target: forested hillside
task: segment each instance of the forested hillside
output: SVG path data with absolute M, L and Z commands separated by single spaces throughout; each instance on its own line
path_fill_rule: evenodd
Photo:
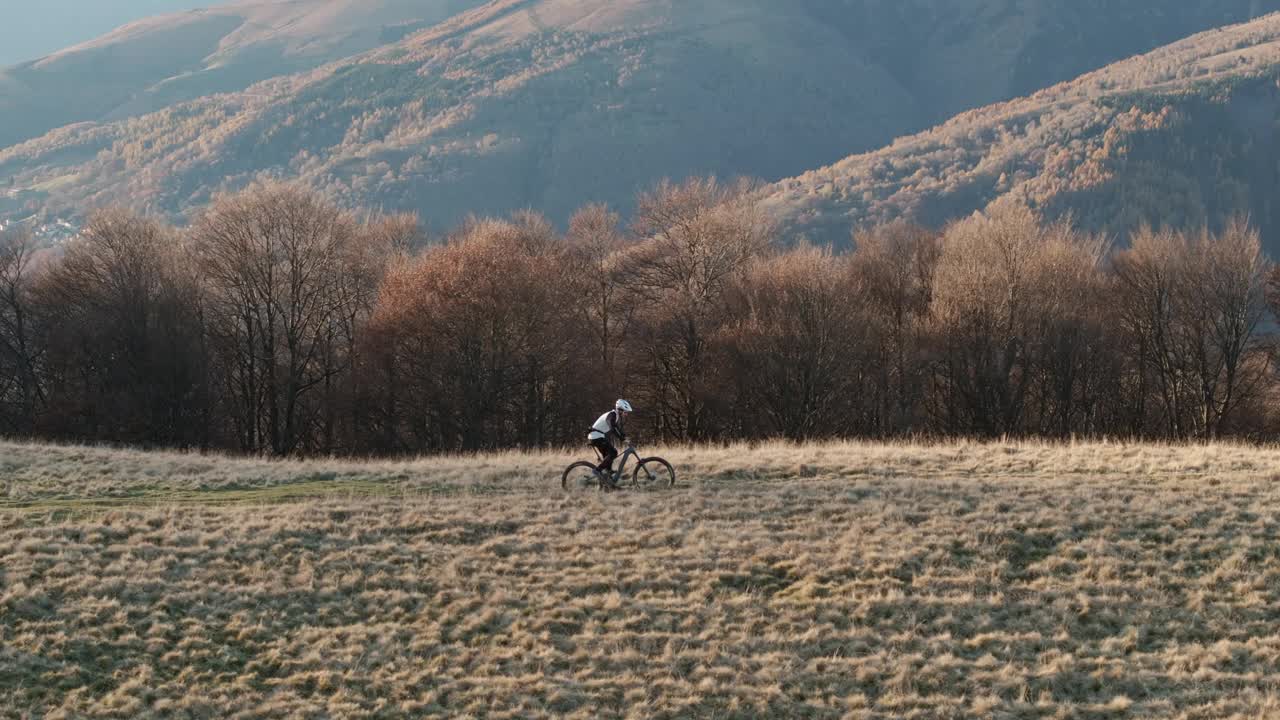
M 11 73 L 6 86 L 55 87 L 59 62 L 79 66 L 139 50 L 125 40 L 178 46 L 178 67 L 133 83 L 130 98 L 76 118 L 95 122 L 67 127 L 0 152 L 0 185 L 9 187 L 7 214 L 79 215 L 93 205 L 120 203 L 176 216 L 257 178 L 298 178 L 348 204 L 419 211 L 435 228 L 448 227 L 469 213 L 499 213 L 534 206 L 561 223 L 581 203 L 601 200 L 626 211 L 635 192 L 661 178 L 708 174 L 783 178 L 886 143 L 968 109 L 1028 92 L 1189 34 L 1280 7 L 1274 0 L 1110 3 L 987 0 L 884 2 L 880 0 L 709 0 L 692 4 L 665 0 L 496 0 L 384 45 L 308 73 L 272 79 L 246 90 L 181 102 L 197 88 L 232 90 L 256 73 L 276 73 L 279 65 L 258 62 L 259 49 L 281 56 L 274 44 L 233 44 L 239 21 L 219 11 L 183 17 L 183 33 L 136 32 Z M 302 34 L 288 42 L 310 61 L 322 56 Z M 22 94 L 7 90 L 11 117 L 30 116 L 11 103 Z M 80 102 L 52 104 L 93 109 L 95 94 Z M 147 107 L 163 107 L 155 113 L 117 120 Z
M 821 240 L 847 241 L 851 228 L 904 216 L 934 226 L 979 209 L 998 197 L 1011 196 L 1031 204 L 1051 218 L 1070 216 L 1084 227 L 1122 237 L 1144 223 L 1177 227 L 1219 226 L 1230 217 L 1247 214 L 1262 230 L 1272 254 L 1280 253 L 1280 215 L 1274 201 L 1278 191 L 1276 122 L 1280 120 L 1280 14 L 1247 24 L 1211 31 L 1021 99 L 962 114 L 941 127 L 774 185 L 766 203 L 793 230 Z

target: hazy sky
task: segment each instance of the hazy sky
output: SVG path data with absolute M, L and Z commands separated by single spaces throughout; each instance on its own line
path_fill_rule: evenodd
M 10 65 L 44 56 L 63 48 L 94 38 L 130 21 L 149 16 L 195 8 L 226 4 L 230 0 L 0 0 L 0 66 Z

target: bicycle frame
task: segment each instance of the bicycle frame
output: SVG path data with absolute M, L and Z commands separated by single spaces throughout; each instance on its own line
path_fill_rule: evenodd
M 610 480 L 615 485 L 620 483 L 628 460 L 633 457 L 639 458 L 639 453 L 634 446 L 628 445 L 628 447 L 621 453 L 617 459 L 617 468 L 613 476 Z M 599 451 L 596 452 L 599 456 Z

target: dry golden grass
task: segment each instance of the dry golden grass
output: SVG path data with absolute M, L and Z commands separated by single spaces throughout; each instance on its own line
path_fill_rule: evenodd
M 553 476 L 571 457 L 557 453 L 361 464 L 341 462 L 277 463 L 49 446 L 0 445 L 7 509 L 0 510 L 0 717 L 805 717 L 824 718 L 1099 717 L 1256 718 L 1280 714 L 1280 450 L 1238 447 L 1020 444 L 756 446 L 663 449 L 682 475 L 680 487 L 664 492 L 564 495 Z

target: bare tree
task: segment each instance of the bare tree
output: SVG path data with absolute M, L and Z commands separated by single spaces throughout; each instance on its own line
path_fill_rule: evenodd
M 953 225 L 944 236 L 933 296 L 933 315 L 936 333 L 935 415 L 944 431 L 992 436 L 1038 432 L 1066 433 L 1090 430 L 1097 399 L 1094 367 L 1101 351 L 1091 311 L 1102 288 L 1101 262 L 1106 248 L 1101 238 L 1076 233 L 1067 223 L 1043 225 L 1027 207 L 1014 203 L 1000 203 L 983 214 Z
M 710 339 L 725 317 L 725 290 L 773 241 L 774 224 L 759 205 L 753 185 L 745 181 L 728 186 L 710 178 L 689 180 L 680 185 L 664 182 L 639 197 L 633 231 L 642 241 L 629 260 L 636 269 L 634 286 L 645 295 L 649 307 L 645 317 L 649 393 L 644 397 L 659 434 L 682 439 L 702 439 L 712 434 L 707 403 L 712 399 L 715 364 L 708 354 Z
M 29 233 L 23 228 L 0 233 L 0 409 L 0 420 L 8 432 L 33 433 L 38 408 L 45 399 L 38 367 L 43 351 L 33 326 L 31 287 L 35 250 Z
M 1163 411 L 1162 422 L 1166 435 L 1180 438 L 1186 435 L 1187 374 L 1174 329 L 1177 303 L 1176 296 L 1181 277 L 1177 234 L 1168 230 L 1157 231 L 1145 225 L 1132 235 L 1129 248 L 1114 259 L 1119 316 L 1130 342 L 1130 351 L 1135 358 L 1134 368 L 1142 385 L 1137 393 L 1140 398 L 1156 395 Z M 1148 377 L 1152 388 L 1146 388 Z
M 1233 218 L 1218 235 L 1203 230 L 1192 246 L 1196 250 L 1189 270 L 1192 276 L 1186 282 L 1189 328 L 1194 335 L 1187 342 L 1194 356 L 1199 391 L 1198 426 L 1203 437 L 1217 438 L 1237 407 L 1256 391 L 1260 378 L 1257 372 L 1250 372 L 1245 362 L 1247 355 L 1257 349 L 1257 330 L 1265 310 L 1264 290 L 1270 264 L 1263 255 L 1259 233 L 1242 218 Z
M 334 354 L 336 340 L 353 299 L 352 246 L 358 231 L 352 219 L 314 194 L 286 185 L 261 185 L 219 200 L 202 216 L 192 231 L 203 273 L 210 290 L 210 328 L 219 349 L 226 389 L 234 401 L 237 434 L 242 450 L 286 455 L 296 451 L 303 443 L 325 443 L 321 426 L 326 410 L 307 403 L 309 397 L 347 369 L 349 358 Z
M 855 234 L 851 269 L 854 281 L 866 306 L 865 320 L 875 334 L 879 352 L 874 367 L 881 380 L 871 391 L 877 406 L 874 413 L 875 433 L 886 434 L 917 431 L 928 382 L 926 350 L 929 329 L 928 321 L 940 246 L 938 234 L 904 222 L 897 222 Z
M 563 409 L 580 390 L 573 379 L 594 366 L 594 354 L 580 352 L 588 337 L 577 313 L 574 286 L 562 281 L 569 267 L 565 247 L 545 220 L 532 213 L 520 213 L 510 221 L 471 220 L 446 244 L 392 270 L 380 297 L 373 330 L 389 355 L 384 370 L 394 378 L 404 412 L 392 412 L 401 446 L 445 450 L 473 450 L 510 445 L 538 446 L 566 436 L 568 427 L 579 427 L 583 418 Z
M 338 261 L 342 269 L 333 280 L 335 313 L 322 346 L 323 366 L 331 370 L 324 373 L 316 441 L 323 453 L 351 452 L 368 447 L 372 408 L 378 403 L 371 378 L 377 369 L 369 367 L 364 336 L 377 303 L 379 290 L 391 265 L 404 262 L 412 250 L 422 245 L 424 237 L 415 214 L 399 214 L 387 216 L 370 216 L 360 225 L 351 241 L 343 244 Z
M 48 341 L 45 368 L 57 433 L 77 438 L 108 439 L 151 444 L 188 445 L 201 443 L 205 372 L 198 304 L 190 278 L 181 271 L 183 253 L 174 232 L 159 223 L 124 210 L 103 210 L 92 215 L 81 237 L 70 245 L 59 262 L 53 263 L 35 291 Z
M 749 413 L 741 413 L 739 433 L 768 437 L 778 435 L 797 440 L 837 436 L 865 430 L 858 426 L 856 407 L 868 388 L 867 373 L 874 369 L 865 318 L 846 259 L 834 256 L 829 249 L 803 247 L 754 262 L 733 294 L 735 300 L 730 321 L 719 335 L 725 355 L 732 360 L 733 380 L 739 391 L 739 407 L 751 408 Z
M 1219 436 L 1234 410 L 1257 390 L 1259 365 L 1245 362 L 1256 346 L 1258 325 L 1264 312 L 1264 285 L 1269 266 L 1262 254 L 1259 235 L 1240 219 L 1230 221 L 1220 235 L 1206 229 L 1194 234 L 1171 230 L 1142 229 L 1133 236 L 1131 248 L 1119 254 L 1114 263 L 1120 290 L 1120 311 L 1131 338 L 1130 352 L 1138 358 L 1136 363 L 1151 379 L 1167 435 L 1177 438 Z
M 1027 331 L 1030 318 L 1030 263 L 1039 241 L 1040 226 L 1032 214 L 1024 207 L 1004 206 L 987 215 L 978 216 L 953 224 L 943 237 L 932 304 L 939 340 L 937 400 L 943 429 L 954 432 L 996 436 L 1018 430 L 1030 375 L 1027 371 Z
M 582 315 L 582 322 L 590 331 L 598 364 L 591 377 L 600 379 L 601 387 L 593 388 L 594 393 L 604 395 L 625 390 L 624 369 L 619 367 L 619 353 L 640 305 L 630 282 L 633 271 L 627 250 L 631 247 L 619 226 L 619 216 L 602 205 L 590 205 L 577 211 L 570 220 L 567 240 L 575 270 L 571 277 L 580 287 L 581 301 L 576 304 Z

